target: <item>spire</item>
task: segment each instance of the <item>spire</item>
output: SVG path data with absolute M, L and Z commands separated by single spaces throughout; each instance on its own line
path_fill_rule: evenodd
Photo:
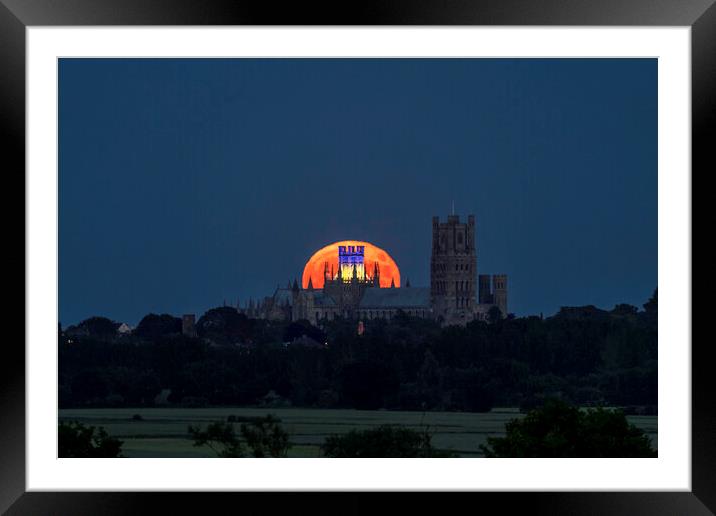
M 406 278 L 405 288 L 409 288 L 411 286 L 410 283 L 409 278 Z
M 352 275 L 352 279 L 355 280 L 357 279 L 357 269 L 356 264 L 353 264 Z
M 395 285 L 394 278 L 391 278 L 391 284 L 390 288 L 396 288 Z
M 294 280 L 292 288 L 294 291 L 298 291 L 299 289 L 299 287 L 296 279 L 294 277 Z
M 308 284 L 307 289 L 312 291 L 314 288 L 312 282 L 312 277 L 313 276 L 309 277 L 309 281 Z
M 328 276 L 328 263 L 326 260 L 324 263 L 324 271 L 323 273 L 324 277 L 324 281 Z

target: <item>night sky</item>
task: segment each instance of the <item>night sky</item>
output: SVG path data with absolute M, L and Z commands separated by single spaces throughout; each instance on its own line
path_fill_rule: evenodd
M 509 274 L 509 310 L 517 315 L 552 314 L 561 306 L 592 304 L 609 309 L 621 301 L 642 306 L 657 285 L 657 60 L 650 59 L 61 59 L 59 66 L 59 316 L 63 327 L 97 314 L 134 325 L 147 313 L 202 313 L 212 307 L 271 294 L 276 287 L 300 277 L 304 264 L 315 250 L 338 239 L 366 240 L 389 251 L 413 286 L 428 286 L 432 215 L 448 216 L 454 199 L 456 215 L 476 214 L 478 272 Z

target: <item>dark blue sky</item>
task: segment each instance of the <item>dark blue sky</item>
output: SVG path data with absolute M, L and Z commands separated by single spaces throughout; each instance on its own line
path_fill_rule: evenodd
M 554 313 L 560 306 L 590 304 L 606 308 L 623 301 L 641 306 L 657 283 L 657 63 L 656 59 L 63 59 L 59 63 L 59 311 L 63 326 L 97 314 L 134 324 L 148 312 L 201 313 L 216 305 L 270 294 L 276 286 L 299 276 L 306 261 L 315 249 L 339 239 L 365 239 L 389 251 L 414 286 L 428 286 L 432 215 L 447 216 L 454 199 L 456 213 L 477 215 L 478 272 L 509 274 L 509 309 L 518 315 Z

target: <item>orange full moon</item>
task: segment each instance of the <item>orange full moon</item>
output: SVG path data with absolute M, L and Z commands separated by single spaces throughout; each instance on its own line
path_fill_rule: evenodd
M 309 279 L 311 279 L 313 287 L 319 289 L 324 287 L 324 265 L 327 261 L 329 269 L 338 270 L 338 246 L 365 246 L 364 262 L 365 268 L 368 275 L 373 275 L 374 262 L 378 263 L 380 274 L 380 288 L 387 288 L 391 286 L 391 281 L 394 281 L 395 287 L 400 287 L 400 274 L 398 266 L 391 256 L 384 250 L 370 243 L 361 241 L 346 240 L 335 242 L 324 247 L 314 253 L 305 265 L 302 277 L 302 285 L 304 289 L 308 287 Z

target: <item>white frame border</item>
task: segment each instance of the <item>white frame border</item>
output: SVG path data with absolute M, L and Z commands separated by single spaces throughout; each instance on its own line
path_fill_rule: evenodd
M 292 27 L 288 28 L 188 27 L 28 27 L 27 48 L 26 376 L 27 407 L 26 424 L 27 490 L 465 490 L 563 490 L 568 491 L 691 490 L 691 148 L 690 27 L 519 27 L 352 27 L 340 28 Z M 57 57 L 144 57 L 658 57 L 659 104 L 658 124 L 659 284 L 661 312 L 668 315 L 669 325 L 659 323 L 659 457 L 655 459 L 138 459 L 58 459 L 56 445 L 57 411 L 57 123 Z

